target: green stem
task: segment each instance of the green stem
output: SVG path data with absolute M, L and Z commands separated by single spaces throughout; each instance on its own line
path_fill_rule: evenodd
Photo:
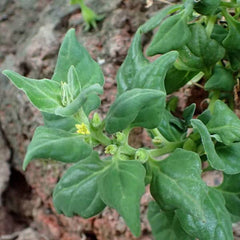
M 213 15 L 211 16 L 208 17 L 207 27 L 206 25 L 206 30 L 208 37 L 210 37 L 212 33 L 214 27 L 217 17 L 218 16 Z
M 215 90 L 214 92 L 213 90 L 213 94 L 211 100 L 210 98 L 210 103 L 208 107 L 208 108 L 212 114 L 213 112 L 215 102 L 219 99 L 220 93 L 220 91 L 219 90 Z
M 240 5 L 236 4 L 229 2 L 221 2 L 220 6 L 228 8 L 239 8 L 239 6 Z
M 151 158 L 152 157 L 156 157 L 161 156 L 168 153 L 172 152 L 177 148 L 182 146 L 183 144 L 183 142 L 172 142 L 174 143 L 169 143 L 167 144 L 163 147 L 162 148 L 149 150 Z
M 160 132 L 157 128 L 150 130 L 154 137 L 156 137 L 160 140 L 161 140 L 162 143 L 169 143 L 169 142 Z
M 104 135 L 102 131 L 100 131 L 94 132 L 96 131 L 91 131 L 91 136 L 95 139 L 100 143 L 105 146 L 107 146 L 111 144 L 112 144 L 112 142 L 110 138 L 108 138 L 105 134 Z

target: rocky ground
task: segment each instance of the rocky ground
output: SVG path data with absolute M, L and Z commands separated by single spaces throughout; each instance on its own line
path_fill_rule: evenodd
M 134 33 L 140 25 L 156 11 L 164 6 L 164 1 L 156 1 L 150 8 L 146 8 L 146 0 L 90 0 L 85 2 L 99 13 L 105 15 L 104 19 L 98 26 L 98 30 L 83 32 L 83 22 L 80 9 L 76 6 L 70 6 L 67 0 L 0 0 L 0 71 L 6 69 L 14 70 L 25 76 L 36 78 L 51 78 L 55 65 L 58 50 L 65 33 L 69 28 L 74 27 L 79 40 L 88 50 L 92 56 L 102 67 L 105 77 L 105 92 L 102 98 L 103 105 L 99 114 L 104 115 L 108 109 L 110 104 L 114 99 L 116 91 L 116 84 L 115 80 L 116 72 L 126 55 Z M 32 107 L 25 96 L 19 91 L 0 73 L 0 239 L 35 240 L 129 240 L 135 239 L 126 227 L 122 219 L 114 210 L 107 208 L 99 216 L 86 220 L 79 217 L 69 218 L 56 214 L 52 203 L 51 192 L 66 166 L 55 162 L 47 163 L 38 161 L 30 164 L 26 172 L 22 171 L 21 167 L 26 149 L 32 137 L 35 128 L 43 123 L 40 113 Z M 142 235 L 139 240 L 152 240 L 150 229 L 146 219 L 146 208 L 151 196 L 147 193 L 143 196 L 141 205 L 142 217 Z M 148 143 L 148 139 L 141 129 L 136 129 L 135 135 L 144 137 L 132 138 L 132 144 L 138 147 Z M 190 98 L 192 89 L 180 92 L 182 107 Z M 145 42 L 147 43 L 151 36 L 146 36 Z

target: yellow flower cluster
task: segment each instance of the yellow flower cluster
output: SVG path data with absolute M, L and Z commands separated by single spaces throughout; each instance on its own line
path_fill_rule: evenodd
M 84 135 L 86 135 L 90 134 L 90 131 L 88 129 L 86 124 L 82 123 L 83 124 L 76 124 L 75 126 L 77 130 L 77 133 Z

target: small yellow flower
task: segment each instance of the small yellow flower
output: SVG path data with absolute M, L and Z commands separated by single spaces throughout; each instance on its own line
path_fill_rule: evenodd
M 90 131 L 88 129 L 86 124 L 82 123 L 83 124 L 76 124 L 75 126 L 77 130 L 77 133 L 84 135 L 86 135 L 90 134 Z

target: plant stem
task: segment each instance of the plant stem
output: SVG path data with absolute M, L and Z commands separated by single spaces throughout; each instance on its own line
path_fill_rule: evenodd
M 230 8 L 239 8 L 239 6 L 240 5 L 236 4 L 229 2 L 221 2 L 220 6 Z
M 91 136 L 95 139 L 100 143 L 105 146 L 107 146 L 111 144 L 112 144 L 112 143 L 111 139 L 106 136 L 102 131 L 103 130 L 100 130 L 96 132 L 94 131 L 91 132 Z
M 157 128 L 150 130 L 154 137 L 156 137 L 160 140 L 161 140 L 162 143 L 169 143 L 169 142 L 160 132 Z
M 214 92 L 213 90 L 213 94 L 211 100 L 210 98 L 210 103 L 208 107 L 208 108 L 212 114 L 213 112 L 215 102 L 219 99 L 220 93 L 220 91 L 219 90 L 215 90 Z
M 149 150 L 151 158 L 152 157 L 156 157 L 161 156 L 167 153 L 169 153 L 176 149 L 177 148 L 182 146 L 183 144 L 183 142 L 173 142 L 171 143 L 166 144 L 163 148 L 162 146 L 162 148 Z
M 214 27 L 217 17 L 218 16 L 213 15 L 211 16 L 208 17 L 207 27 L 206 25 L 206 30 L 208 37 L 210 37 Z

